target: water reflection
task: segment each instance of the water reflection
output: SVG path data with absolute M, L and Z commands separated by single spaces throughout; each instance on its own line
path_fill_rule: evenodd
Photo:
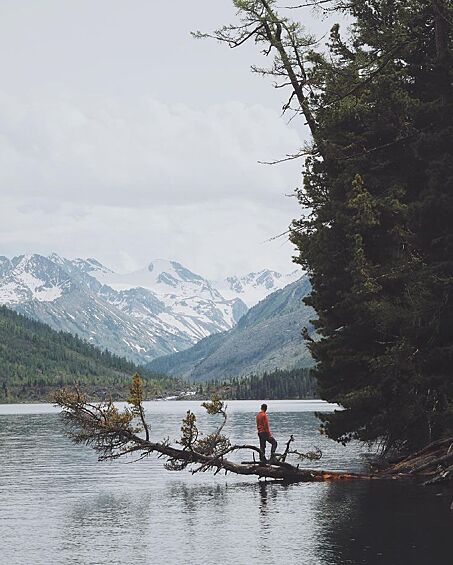
M 267 506 L 268 500 L 267 501 L 268 495 L 268 486 L 267 482 L 263 481 L 259 481 L 259 487 L 260 503 L 259 508 L 260 506 L 260 513 L 263 520 L 264 527 L 269 526 L 265 519 L 268 515 L 268 510 Z
M 69 506 L 68 511 L 62 521 L 61 537 L 63 541 L 60 555 L 64 555 L 68 563 L 127 563 L 131 558 L 130 552 L 133 547 L 134 562 L 141 563 L 147 563 L 147 556 L 152 554 L 150 543 L 152 539 L 148 517 L 150 513 L 152 498 L 149 493 L 139 497 L 127 495 L 121 495 L 105 492 L 98 495 L 93 498 L 84 498 Z M 95 551 L 103 547 L 105 551 Z
M 449 501 L 451 494 L 446 490 L 431 491 L 411 483 L 371 481 L 350 483 L 332 483 L 327 485 L 322 509 L 317 516 L 317 528 L 323 533 L 317 540 L 318 551 L 326 564 L 347 563 L 386 563 L 394 565 L 424 565 L 429 564 L 442 565 L 451 563 L 451 557 L 449 540 L 453 530 L 453 517 L 449 509 Z

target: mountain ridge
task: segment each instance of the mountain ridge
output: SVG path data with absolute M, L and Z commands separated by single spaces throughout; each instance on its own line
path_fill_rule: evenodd
M 153 360 L 146 366 L 153 370 L 195 381 L 218 380 L 244 376 L 272 371 L 278 369 L 290 369 L 298 367 L 313 367 L 313 362 L 301 334 L 302 327 L 306 327 L 312 334 L 314 330 L 309 320 L 315 316 L 314 310 L 301 302 L 311 291 L 311 286 L 306 275 L 299 280 L 271 294 L 249 310 L 230 331 L 209 336 L 187 350 Z
M 12 258 L 0 257 L 0 302 L 23 314 L 48 324 L 54 329 L 78 335 L 97 346 L 105 348 L 136 363 L 142 364 L 158 357 L 187 349 L 204 337 L 231 329 L 249 309 L 240 297 L 246 295 L 250 304 L 251 288 L 256 295 L 268 293 L 296 274 L 284 275 L 268 270 L 242 277 L 247 284 L 225 298 L 217 287 L 222 285 L 206 279 L 175 261 L 155 260 L 144 269 L 121 275 L 106 267 L 94 258 L 82 259 L 67 259 L 54 253 L 48 256 L 34 254 L 17 256 Z

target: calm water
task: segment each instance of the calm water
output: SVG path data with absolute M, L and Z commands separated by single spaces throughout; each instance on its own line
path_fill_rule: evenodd
M 101 564 L 249 564 L 253 563 L 322 565 L 368 563 L 438 565 L 451 563 L 451 537 L 453 533 L 453 513 L 449 510 L 451 494 L 439 489 L 433 490 L 398 482 L 372 482 L 299 484 L 287 486 L 231 476 L 167 472 L 156 457 L 133 463 L 119 462 L 99 463 L 90 448 L 72 445 L 64 435 L 62 424 L 54 408 L 43 405 L 0 405 L 0 565 Z M 283 443 L 294 432 L 299 448 L 307 450 L 317 444 L 323 451 L 323 458 L 311 467 L 357 470 L 362 467 L 363 452 L 357 445 L 344 448 L 319 436 L 313 411 L 330 408 L 315 402 L 293 401 L 269 402 L 270 421 L 275 437 Z M 208 431 L 213 424 L 196 402 L 150 402 L 146 405 L 154 438 L 178 438 L 181 419 L 189 407 L 199 415 L 200 427 Z M 234 442 L 255 442 L 254 417 L 258 402 L 232 401 L 229 405 L 228 433 Z

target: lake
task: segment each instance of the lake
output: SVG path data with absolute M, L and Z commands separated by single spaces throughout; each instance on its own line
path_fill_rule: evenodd
M 294 564 L 321 565 L 340 564 L 439 565 L 451 563 L 451 536 L 453 532 L 453 514 L 450 510 L 451 495 L 443 488 L 427 488 L 401 481 L 372 481 L 298 484 L 286 485 L 221 474 L 165 471 L 162 460 L 154 456 L 142 461 L 99 462 L 91 448 L 73 445 L 67 438 L 56 408 L 49 405 L 0 405 L 0 561 L 1 565 L 100 564 Z M 306 467 L 356 471 L 363 468 L 365 450 L 357 444 L 343 447 L 320 435 L 314 412 L 334 408 L 319 401 L 270 401 L 268 411 L 272 432 L 282 447 L 291 433 L 295 435 L 296 446 L 304 452 L 318 445 L 324 454 L 321 460 L 307 463 Z M 215 424 L 196 401 L 145 402 L 153 439 L 178 439 L 181 419 L 189 408 L 197 414 L 200 429 L 210 432 Z M 225 431 L 235 443 L 257 443 L 254 418 L 260 403 L 253 401 L 229 401 L 229 419 Z

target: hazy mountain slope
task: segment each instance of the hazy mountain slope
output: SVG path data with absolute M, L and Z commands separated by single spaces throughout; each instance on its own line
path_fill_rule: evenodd
M 0 305 L 0 402 L 19 400 L 50 400 L 49 394 L 58 387 L 76 382 L 82 383 L 83 389 L 99 397 L 109 393 L 114 397 L 124 398 L 132 375 L 138 370 L 137 366 L 124 359 L 100 350 L 68 333 L 56 332 L 46 325 L 20 315 Z M 142 374 L 154 391 L 171 386 L 169 380 L 141 370 Z
M 311 327 L 308 321 L 315 316 L 313 310 L 302 303 L 302 298 L 310 292 L 310 286 L 307 276 L 303 278 L 270 295 L 247 312 L 232 330 L 206 338 L 188 350 L 155 360 L 146 366 L 151 369 L 195 380 L 204 380 L 217 379 L 288 368 L 311 366 L 313 363 L 300 333 L 303 326 Z

